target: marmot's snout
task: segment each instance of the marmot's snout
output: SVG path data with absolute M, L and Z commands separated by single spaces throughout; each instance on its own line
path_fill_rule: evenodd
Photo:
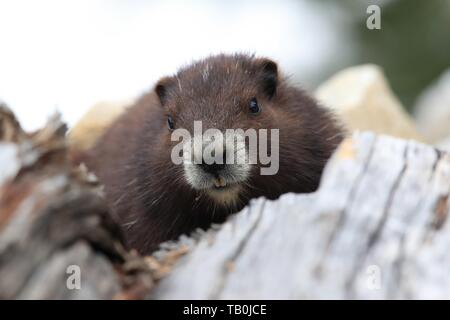
M 196 136 L 186 143 L 184 150 L 184 167 L 185 177 L 190 186 L 195 189 L 203 191 L 215 201 L 219 204 L 228 205 L 233 204 L 239 196 L 240 185 L 246 181 L 250 172 L 250 166 L 248 152 L 245 146 L 244 139 L 241 135 L 233 133 L 223 134 L 219 132 L 215 135 L 202 135 Z

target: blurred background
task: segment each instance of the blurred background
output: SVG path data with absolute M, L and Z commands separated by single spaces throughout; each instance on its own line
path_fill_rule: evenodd
M 366 63 L 375 63 L 382 67 L 394 91 L 405 107 L 411 112 L 423 91 L 440 79 L 450 83 L 450 0 L 389 0 L 379 1 L 329 0 L 267 1 L 263 0 L 189 1 L 92 0 L 88 1 L 8 1 L 0 0 L 0 98 L 14 110 L 25 129 L 32 130 L 42 126 L 53 111 L 59 110 L 69 125 L 73 125 L 91 105 L 101 100 L 120 100 L 134 97 L 149 89 L 158 78 L 176 71 L 179 66 L 210 54 L 222 52 L 247 52 L 272 57 L 291 77 L 292 81 L 308 90 L 314 90 L 319 84 L 337 71 L 350 66 Z M 368 4 L 378 4 L 381 9 L 381 30 L 369 30 L 366 26 Z

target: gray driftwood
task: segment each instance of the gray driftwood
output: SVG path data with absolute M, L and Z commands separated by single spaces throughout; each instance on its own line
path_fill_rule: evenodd
M 8 108 L 0 106 L 0 298 L 42 298 L 83 299 L 138 298 L 238 299 L 279 298 L 450 298 L 450 224 L 447 220 L 450 208 L 450 156 L 427 145 L 367 133 L 357 134 L 343 142 L 327 166 L 318 192 L 306 195 L 287 194 L 276 201 L 257 199 L 241 212 L 233 216 L 224 224 L 163 245 L 153 256 L 143 258 L 124 250 L 117 227 L 111 218 L 95 179 L 83 170 L 71 168 L 67 157 L 64 125 L 54 117 L 45 128 L 33 134 L 25 134 Z M 81 268 L 81 290 L 68 290 L 66 283 L 70 264 Z
M 0 299 L 10 298 L 29 299 L 78 299 L 140 298 L 149 291 L 153 283 L 149 268 L 141 258 L 123 249 L 117 227 L 111 218 L 94 178 L 80 168 L 74 171 L 69 164 L 65 138 L 65 128 L 57 116 L 52 118 L 45 128 L 33 134 L 24 133 L 12 113 L 4 105 L 0 105 Z M 68 266 L 77 266 L 80 271 L 80 289 L 68 278 L 75 272 Z
M 345 140 L 327 166 L 318 192 L 307 195 L 288 194 L 276 201 L 258 199 L 215 231 L 210 231 L 191 244 L 190 252 L 183 257 L 169 275 L 160 282 L 150 297 L 160 299 L 257 299 L 352 298 L 363 299 L 392 298 L 450 298 L 450 224 L 447 219 L 449 213 L 450 169 L 450 156 L 423 144 L 363 132 Z

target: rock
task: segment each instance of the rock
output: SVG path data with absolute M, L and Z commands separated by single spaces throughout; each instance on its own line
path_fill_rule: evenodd
M 68 137 L 70 148 L 79 152 L 86 150 L 93 146 L 95 142 L 109 126 L 127 107 L 131 105 L 132 101 L 120 101 L 118 102 L 100 102 L 91 107 L 74 126 L 70 131 Z
M 363 65 L 353 67 L 340 71 L 320 86 L 316 91 L 316 97 L 320 102 L 334 110 L 342 118 L 344 123 L 350 131 L 361 130 L 367 130 L 379 133 L 386 134 L 402 138 L 424 141 L 425 140 L 418 132 L 413 121 L 402 106 L 397 97 L 393 94 L 381 69 L 375 65 Z
M 414 113 L 419 130 L 430 142 L 435 143 L 442 140 L 450 139 L 450 69 L 448 69 L 439 79 L 432 84 L 420 95 L 414 108 Z

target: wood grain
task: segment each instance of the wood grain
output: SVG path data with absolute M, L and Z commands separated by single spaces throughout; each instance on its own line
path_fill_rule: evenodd
M 448 269 L 450 262 L 450 224 L 446 222 L 449 213 L 450 171 L 450 156 L 420 143 L 366 133 L 356 133 L 342 144 L 328 164 L 318 191 L 309 195 L 287 194 L 276 201 L 257 199 L 242 212 L 234 216 L 217 231 L 210 231 L 201 237 L 167 277 L 161 281 L 149 297 L 161 299 L 323 299 L 450 298 L 450 280 Z
M 57 116 L 51 119 L 45 128 L 32 134 L 25 134 L 11 111 L 2 104 L 0 113 L 0 298 L 39 299 L 366 299 L 393 299 L 450 298 L 450 225 L 447 221 L 450 210 L 450 155 L 423 144 L 370 133 L 356 133 L 344 141 L 327 164 L 318 191 L 311 194 L 287 194 L 275 201 L 255 199 L 242 211 L 232 216 L 226 223 L 183 236 L 179 240 L 165 243 L 150 257 L 141 257 L 124 249 L 119 229 L 111 217 L 98 182 L 82 167 L 73 169 L 68 160 L 64 125 Z M 82 272 L 82 289 L 70 290 L 66 287 L 67 269 L 70 265 L 78 265 Z

